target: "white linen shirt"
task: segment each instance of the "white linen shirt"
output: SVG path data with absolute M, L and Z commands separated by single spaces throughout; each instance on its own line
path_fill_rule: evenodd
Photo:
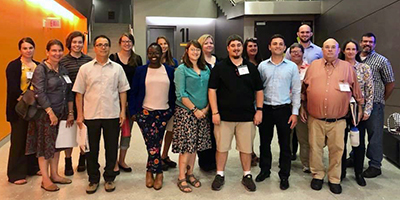
M 110 119 L 119 118 L 120 112 L 120 106 L 119 93 L 127 92 L 130 88 L 128 81 L 121 65 L 109 59 L 103 66 L 95 59 L 81 66 L 77 75 L 72 91 L 78 93 L 83 94 L 84 98 L 84 104 L 83 108 L 84 114 L 84 119 L 88 120 L 99 119 Z

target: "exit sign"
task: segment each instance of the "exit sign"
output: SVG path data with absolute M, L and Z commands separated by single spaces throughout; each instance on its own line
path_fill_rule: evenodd
M 61 19 L 59 18 L 55 18 L 49 17 L 43 20 L 43 27 L 50 28 L 61 28 Z

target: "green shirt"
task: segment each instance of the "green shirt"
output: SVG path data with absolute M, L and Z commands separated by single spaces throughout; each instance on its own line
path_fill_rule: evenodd
M 200 75 L 195 72 L 193 68 L 188 68 L 185 64 L 181 64 L 175 71 L 174 76 L 175 76 L 174 80 L 176 89 L 176 98 L 177 96 L 176 104 L 180 106 L 189 110 L 186 106 L 183 105 L 182 100 L 183 97 L 189 98 L 189 99 L 198 109 L 202 109 L 206 107 L 208 103 L 208 83 L 210 75 L 210 71 L 207 65 L 205 70 L 201 70 Z

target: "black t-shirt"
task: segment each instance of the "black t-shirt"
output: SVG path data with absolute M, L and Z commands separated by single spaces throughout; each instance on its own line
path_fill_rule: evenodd
M 237 68 L 228 57 L 219 63 L 212 69 L 209 81 L 209 89 L 217 89 L 217 98 L 218 110 L 220 114 L 221 120 L 226 121 L 244 122 L 248 121 L 252 121 L 255 113 L 255 108 L 254 104 L 256 91 L 263 90 L 263 86 L 259 72 L 253 64 L 244 59 L 242 65 L 246 65 L 250 73 L 243 75 L 239 75 Z
M 118 53 L 114 53 L 116 54 L 111 54 L 109 57 L 111 60 L 121 65 L 125 73 L 127 78 L 130 85 L 131 90 L 132 88 L 132 80 L 134 76 L 136 68 L 143 65 L 141 57 L 138 54 L 136 57 L 137 60 L 136 61 L 137 65 L 136 66 L 132 66 L 128 64 L 124 64 L 120 59 L 118 55 Z

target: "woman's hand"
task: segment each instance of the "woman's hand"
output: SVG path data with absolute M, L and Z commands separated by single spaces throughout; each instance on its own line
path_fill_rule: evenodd
M 55 115 L 53 111 L 50 111 L 48 114 L 51 122 L 50 125 L 50 126 L 54 126 L 58 124 L 58 119 L 56 115 Z
M 67 119 L 66 127 L 68 128 L 73 126 L 74 122 L 74 115 L 73 114 L 69 114 L 67 118 Z
M 197 119 L 201 119 L 206 117 L 206 116 L 203 112 L 202 110 L 196 110 L 194 113 L 194 114 Z

